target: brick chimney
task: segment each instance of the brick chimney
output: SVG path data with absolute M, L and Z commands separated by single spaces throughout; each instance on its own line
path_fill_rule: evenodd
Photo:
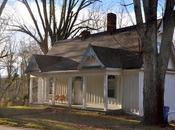
M 107 16 L 107 32 L 109 32 L 111 34 L 115 32 L 116 30 L 116 14 L 112 13 L 108 13 Z

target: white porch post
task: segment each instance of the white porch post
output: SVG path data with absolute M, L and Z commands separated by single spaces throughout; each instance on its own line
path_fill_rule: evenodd
M 54 78 L 53 77 L 52 86 L 53 84 L 52 89 L 53 89 L 52 92 L 52 105 L 55 105 L 55 90 L 56 86 L 55 88 L 56 84 L 55 81 L 56 83 L 56 79 Z
M 68 82 L 68 107 L 71 108 L 72 102 L 72 77 L 69 77 Z
M 108 107 L 108 75 L 106 73 L 104 76 L 104 111 L 107 111 Z
M 33 101 L 32 97 L 33 93 L 32 89 L 33 87 L 33 79 L 34 78 L 30 77 L 30 81 L 29 92 L 29 103 L 31 104 Z
M 45 77 L 43 78 L 44 82 L 43 80 L 44 87 L 43 85 L 44 89 L 43 87 L 43 101 L 44 99 L 43 103 L 44 102 L 48 101 L 46 100 L 47 94 L 47 78 Z
M 44 103 L 44 78 L 42 76 L 41 81 L 41 103 Z
M 37 78 L 37 104 L 40 104 L 41 102 L 41 78 L 39 78 L 41 77 Z
M 87 77 L 85 76 L 83 76 L 83 97 L 82 95 L 83 99 L 83 109 L 87 108 L 86 107 L 86 93 L 87 81 Z

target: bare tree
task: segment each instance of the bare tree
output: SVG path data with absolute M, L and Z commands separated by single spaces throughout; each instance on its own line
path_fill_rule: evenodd
M 30 38 L 28 38 L 28 39 L 24 41 L 25 40 L 21 40 L 20 42 L 18 55 L 21 59 L 21 75 L 22 75 L 26 74 L 23 72 L 25 71 L 27 66 L 28 66 L 29 59 L 32 55 L 33 54 L 42 54 L 42 52 L 40 48 L 38 47 L 37 43 Z M 26 42 L 27 41 L 29 42 Z
M 20 72 L 19 87 L 21 88 L 20 92 L 22 92 L 24 103 L 22 104 L 26 104 L 29 98 L 29 92 L 30 78 L 30 74 L 26 74 L 25 71 L 28 65 L 29 59 L 32 55 L 33 54 L 42 54 L 42 52 L 39 47 L 35 41 L 31 40 L 31 38 L 28 38 L 30 39 L 20 41 L 20 43 L 18 55 L 21 58 L 20 69 L 21 74 Z M 27 41 L 29 42 L 26 42 Z
M 173 43 L 172 42 L 173 35 L 175 23 L 175 12 L 173 9 L 175 5 L 175 0 L 166 0 L 165 3 L 165 9 L 164 14 L 162 19 L 163 25 L 163 30 L 160 47 L 160 52 L 158 51 L 157 46 L 157 35 L 158 31 L 157 26 L 157 16 L 158 4 L 158 0 L 142 0 L 143 4 L 141 4 L 141 0 L 133 0 L 134 4 L 134 8 L 136 17 L 137 25 L 137 30 L 141 40 L 143 49 L 144 69 L 144 86 L 143 93 L 144 97 L 143 101 L 144 105 L 144 122 L 147 124 L 163 124 L 163 118 L 164 96 L 164 90 L 165 76 L 172 47 Z M 143 6 L 143 11 L 144 13 L 142 15 L 142 8 Z M 143 16 L 145 20 L 145 24 L 143 18 Z
M 6 41 L 7 36 L 4 36 L 5 31 L 7 27 L 8 20 L 6 19 L 1 18 L 2 13 L 8 0 L 3 0 L 1 4 L 0 5 L 0 44 L 4 43 L 5 39 Z M 4 51 L 6 50 L 1 48 L 0 57 L 1 58 L 8 56 L 7 55 L 6 51 Z
M 55 3 L 60 3 L 60 1 L 52 0 L 43 0 L 40 2 L 37 0 L 34 1 L 36 5 L 37 9 L 37 12 L 33 12 L 31 8 L 30 3 L 26 0 L 20 0 L 25 6 L 27 9 L 33 22 L 36 32 L 36 36 L 29 28 L 26 24 L 22 24 L 16 25 L 15 24 L 16 30 L 27 34 L 33 38 L 39 45 L 45 55 L 48 51 L 48 45 L 49 45 L 48 41 L 50 38 L 51 42 L 51 45 L 55 44 L 56 40 L 61 40 L 66 39 L 74 33 L 79 30 L 83 28 L 78 26 L 81 24 L 77 24 L 77 19 L 80 12 L 82 10 L 88 6 L 99 0 L 62 0 L 62 4 L 60 13 L 60 17 L 58 19 L 58 14 L 56 14 L 56 10 L 57 4 Z M 39 23 L 37 20 L 36 13 L 37 13 L 39 17 L 39 21 L 41 22 L 41 29 Z
M 6 76 L 0 80 L 2 81 L 0 82 L 3 82 L 3 84 L 1 84 L 0 89 L 0 99 L 4 98 L 5 96 L 6 98 L 7 92 L 8 94 L 10 88 L 14 86 L 16 78 L 19 76 L 17 74 L 18 68 L 16 64 L 17 60 L 18 57 L 15 55 L 15 51 L 14 49 L 15 47 L 13 43 L 12 45 L 12 41 L 9 39 L 5 45 L 4 50 L 5 48 L 5 52 L 7 52 L 7 56 L 0 59 L 0 69 L 5 71 L 7 75 L 8 76 Z
M 116 10 L 111 9 L 111 4 L 114 5 L 112 3 L 108 5 L 103 5 L 103 3 L 98 3 L 91 5 L 86 14 L 88 15 L 83 15 L 81 22 L 87 20 L 87 22 L 83 22 L 82 25 L 84 27 L 88 26 L 91 29 L 87 29 L 85 30 L 92 31 L 92 33 L 97 33 L 102 31 L 106 31 L 107 27 L 107 21 L 106 16 L 108 12 L 115 12 L 117 16 L 117 28 L 120 28 L 125 27 L 129 25 L 130 18 L 128 16 L 127 11 L 126 11 L 124 6 L 121 6 L 121 3 L 119 3 Z M 79 33 L 78 31 L 77 33 Z M 75 33 L 74 35 L 76 35 Z
M 2 13 L 8 0 L 3 0 L 0 6 L 0 17 Z
M 0 21 L 0 51 L 1 49 L 0 54 L 0 58 L 3 58 L 7 56 L 7 50 L 5 49 L 5 45 L 9 40 L 10 35 L 11 37 L 11 33 L 7 33 L 8 24 L 10 20 L 9 18 L 1 18 Z

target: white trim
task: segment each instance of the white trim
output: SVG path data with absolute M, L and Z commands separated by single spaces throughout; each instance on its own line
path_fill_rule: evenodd
M 106 74 L 104 74 L 104 111 L 107 111 L 108 107 L 108 75 Z
M 41 72 L 41 69 L 40 69 L 38 64 L 33 54 L 29 60 L 29 66 L 28 64 L 29 69 L 32 63 L 32 65 L 35 64 L 37 69 L 38 70 L 34 70 L 37 71 Z
M 94 74 L 98 74 L 106 72 L 108 73 L 112 72 L 117 73 L 113 75 L 119 74 L 119 71 L 121 74 L 121 71 L 143 71 L 143 68 L 139 69 L 129 69 L 113 68 L 105 68 L 107 69 L 103 68 L 94 68 L 96 69 L 91 69 L 75 70 L 70 70 L 56 71 L 42 72 L 43 73 L 37 72 L 32 74 L 32 77 L 43 76 L 47 76 L 51 74 L 51 75 L 58 74 L 64 74 L 62 75 L 72 74 L 72 76 L 77 75 L 75 76 L 89 75 Z
M 83 56 L 81 60 L 79 66 L 78 64 L 78 68 L 81 69 L 83 66 L 85 67 L 92 67 L 101 66 L 102 68 L 105 67 L 103 63 L 101 62 L 93 49 L 89 43 L 88 47 L 83 55 Z M 88 55 L 87 54 L 89 53 L 96 58 L 98 64 L 85 65 L 85 66 L 84 65 L 85 61 L 87 60 Z
M 139 73 L 139 115 L 142 116 L 143 116 L 143 82 L 142 78 L 144 77 L 141 77 L 145 74 L 143 73 L 145 72 L 141 71 Z
M 29 103 L 31 104 L 33 101 L 33 96 L 32 98 L 33 92 L 33 78 L 30 77 L 30 82 L 29 95 Z
M 120 71 L 124 69 L 120 68 L 115 68 L 107 67 L 106 70 L 111 70 Z
M 55 92 L 56 86 L 56 82 L 55 78 L 53 78 L 52 85 L 53 85 L 52 88 L 53 89 L 52 92 L 52 105 L 55 105 Z
M 44 94 L 43 99 L 45 103 L 47 100 L 47 78 L 46 77 L 42 78 L 44 79 Z
M 175 70 L 171 69 L 167 69 L 166 73 L 170 73 L 175 74 Z M 139 70 L 144 72 L 144 68 L 143 68 L 139 69 Z
M 37 76 L 31 75 L 30 74 L 30 78 L 35 78 Z
M 87 81 L 87 77 L 85 76 L 83 76 L 83 109 L 87 108 L 86 107 L 86 93 Z
M 68 82 L 68 107 L 71 108 L 72 102 L 72 77 L 69 77 Z
M 104 69 L 91 69 L 89 70 L 75 70 L 61 71 L 54 71 L 39 73 L 35 73 L 35 76 L 48 76 L 46 77 L 56 75 L 58 74 L 65 75 L 77 76 L 88 75 L 104 74 L 103 73 L 107 71 Z
M 172 74 L 175 74 L 175 70 L 167 70 L 166 74 L 167 73 Z

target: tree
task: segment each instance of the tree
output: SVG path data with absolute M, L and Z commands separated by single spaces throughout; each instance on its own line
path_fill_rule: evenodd
M 0 6 L 0 17 L 2 13 L 8 0 L 3 0 Z
M 8 0 L 3 0 L 0 6 L 0 44 L 2 44 L 6 39 L 8 37 L 3 35 L 7 27 L 7 22 L 8 24 L 7 20 L 8 21 L 7 19 L 2 19 L 1 16 L 6 4 Z M 0 54 L 0 58 L 2 58 L 6 56 L 7 56 L 7 55 L 4 49 L 3 49 Z
M 39 45 L 45 55 L 48 51 L 49 42 L 47 41 L 51 40 L 51 45 L 55 44 L 56 41 L 66 39 L 74 33 L 75 33 L 81 29 L 83 28 L 78 26 L 80 25 L 80 24 L 87 21 L 85 21 L 78 23 L 77 24 L 77 19 L 80 12 L 85 8 L 90 5 L 99 0 L 62 0 L 62 4 L 60 14 L 60 18 L 56 17 L 59 16 L 56 12 L 56 7 L 57 7 L 56 3 L 60 3 L 60 1 L 52 0 L 43 0 L 40 2 L 37 0 L 34 1 L 36 5 L 37 9 L 37 12 L 32 11 L 30 4 L 27 0 L 20 0 L 25 6 L 27 9 L 33 22 L 37 35 L 33 32 L 32 31 L 27 25 L 23 24 L 15 25 L 16 29 L 14 30 L 19 31 L 25 33 L 32 37 Z M 42 24 L 40 28 L 40 26 L 38 21 L 37 20 L 36 13 L 37 13 L 39 17 L 39 20 Z
M 14 52 L 16 51 L 14 50 L 16 46 L 13 43 L 11 39 L 8 39 L 5 44 L 4 50 L 7 54 L 8 55 L 0 59 L 0 69 L 5 71 L 7 75 L 1 79 L 1 83 L 2 83 L 0 87 L 0 101 L 3 98 L 5 98 L 9 92 L 11 88 L 13 88 L 15 84 L 15 80 L 16 80 L 18 76 L 17 73 L 18 69 L 16 64 L 17 60 L 18 57 L 16 56 Z
M 19 86 L 20 85 L 22 89 L 21 88 L 21 92 L 23 92 L 24 98 L 24 103 L 22 104 L 26 104 L 26 98 L 27 100 L 29 99 L 30 79 L 30 74 L 26 74 L 25 71 L 28 65 L 30 57 L 33 55 L 31 54 L 42 54 L 42 53 L 39 47 L 35 41 L 31 40 L 31 38 L 21 41 L 20 42 L 20 48 L 18 54 L 18 55 L 21 59 L 21 61 L 20 65 L 21 63 L 20 76 L 21 74 L 20 78 L 20 82 Z M 29 42 L 26 42 L 27 41 Z
M 158 4 L 158 0 L 143 0 L 141 5 L 141 0 L 133 0 L 136 19 L 137 25 L 137 31 L 140 37 L 143 49 L 144 71 L 144 87 L 143 91 L 144 115 L 144 123 L 149 125 L 156 124 L 163 124 L 163 118 L 164 96 L 164 89 L 165 77 L 169 59 L 171 50 L 173 45 L 172 41 L 175 23 L 175 11 L 173 10 L 175 5 L 175 0 L 166 0 L 165 3 L 165 9 L 164 14 L 162 19 L 163 25 L 163 30 L 160 47 L 160 52 L 158 51 L 157 46 L 157 35 L 158 31 L 157 26 L 157 16 Z M 145 19 L 145 24 L 143 19 L 143 18 Z M 143 14 L 142 11 L 142 7 L 143 9 Z

